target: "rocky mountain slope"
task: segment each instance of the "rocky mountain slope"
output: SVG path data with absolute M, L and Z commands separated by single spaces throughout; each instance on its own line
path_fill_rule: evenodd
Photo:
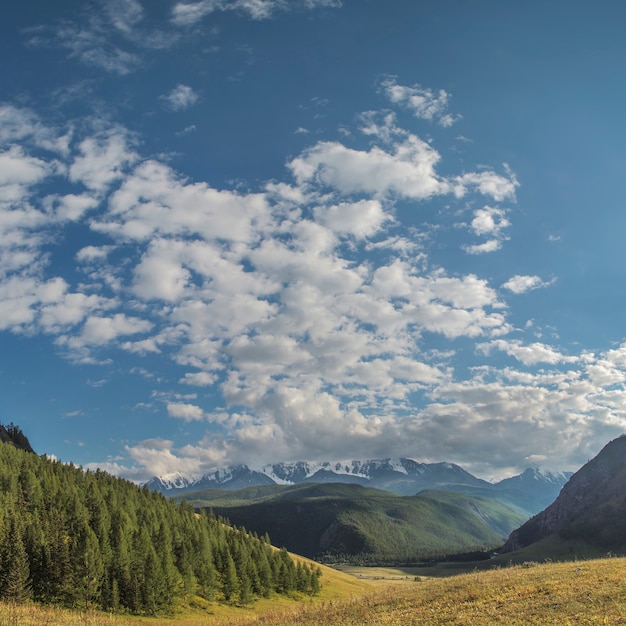
M 569 479 L 554 502 L 511 534 L 504 547 L 504 551 L 514 551 L 550 537 L 581 540 L 604 549 L 619 551 L 626 549 L 626 527 L 623 522 L 626 517 L 626 436 L 622 436 L 608 443 L 596 457 L 585 465 Z

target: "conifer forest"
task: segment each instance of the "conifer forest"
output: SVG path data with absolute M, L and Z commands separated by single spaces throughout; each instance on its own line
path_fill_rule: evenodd
M 297 592 L 312 594 L 318 593 L 321 572 L 317 567 L 294 561 L 286 551 L 273 548 L 267 536 L 260 537 L 241 528 L 234 528 L 209 513 L 198 513 L 186 502 L 178 505 L 159 494 L 98 470 L 93 472 L 21 449 L 10 443 L 0 443 L 0 599 L 18 602 L 30 600 L 67 606 L 154 615 L 172 612 L 185 598 L 199 596 L 205 600 L 246 605 L 259 597 Z

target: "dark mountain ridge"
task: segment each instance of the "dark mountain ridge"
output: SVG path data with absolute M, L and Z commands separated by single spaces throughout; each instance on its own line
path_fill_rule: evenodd
M 570 540 L 577 539 L 607 550 L 620 551 L 626 550 L 626 528 L 623 523 L 626 516 L 626 435 L 622 435 L 605 446 L 598 455 L 574 474 L 564 486 L 556 500 L 544 510 L 533 517 L 510 535 L 503 549 L 507 552 L 515 551 L 547 538 L 551 537 Z
M 0 443 L 7 443 L 19 449 L 29 452 L 34 453 L 34 451 L 26 435 L 22 432 L 20 428 L 12 423 L 5 425 L 0 424 Z

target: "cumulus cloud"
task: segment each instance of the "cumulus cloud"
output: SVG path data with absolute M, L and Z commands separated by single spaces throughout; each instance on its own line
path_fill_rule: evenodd
M 116 126 L 69 136 L 24 111 L 5 109 L 0 174 L 0 330 L 49 335 L 62 352 L 80 363 L 112 362 L 124 350 L 120 362 L 176 372 L 158 379 L 167 392 L 156 403 L 168 417 L 208 431 L 206 439 L 178 448 L 168 439 L 143 441 L 126 447 L 127 461 L 109 460 L 105 466 L 133 478 L 179 471 L 194 474 L 226 461 L 396 455 L 460 462 L 480 473 L 486 458 L 503 470 L 539 453 L 570 463 L 624 425 L 626 350 L 622 347 L 599 354 L 571 354 L 547 343 L 512 338 L 507 297 L 549 284 L 536 276 L 515 275 L 498 289 L 487 278 L 461 264 L 445 268 L 433 258 L 447 226 L 470 209 L 466 233 L 476 238 L 474 253 L 496 249 L 511 232 L 511 212 L 493 204 L 514 200 L 518 181 L 510 169 L 439 173 L 443 157 L 431 144 L 401 128 L 388 112 L 358 118 L 362 142 L 318 141 L 289 160 L 284 177 L 251 190 L 220 188 L 203 181 L 192 181 L 158 158 L 143 159 L 130 133 Z M 79 227 L 92 238 L 62 252 L 80 267 L 61 276 L 50 234 Z M 558 433 L 565 433 L 573 451 L 569 457 L 557 450 Z M 174 394 L 175 389 L 201 388 L 202 398 Z M 63 187 L 38 193 L 50 180 L 64 177 Z M 132 1 L 123 6 L 140 22 L 143 17 Z M 442 218 L 436 227 L 428 223 L 436 213 Z M 458 353 L 467 355 L 467 365 L 459 366 Z M 27 131 L 26 120 L 35 121 L 35 131 Z M 410 210 L 412 227 L 402 220 Z M 408 107 L 408 95 L 397 102 Z
M 113 128 L 95 135 L 87 137 L 81 141 L 78 147 L 79 153 L 74 159 L 69 168 L 69 181 L 81 183 L 90 190 L 97 193 L 105 192 L 113 182 L 122 178 L 126 168 L 137 160 L 137 155 L 131 147 L 128 133 L 123 128 Z
M 80 335 L 77 339 L 71 339 L 69 342 L 70 345 L 77 343 L 81 345 L 103 345 L 115 339 L 120 336 L 130 335 L 149 331 L 152 327 L 151 322 L 138 318 L 130 317 L 122 313 L 116 313 L 112 317 L 92 316 L 88 317 Z
M 562 354 L 550 346 L 542 343 L 523 344 L 520 340 L 512 340 L 498 339 L 485 344 L 478 344 L 477 348 L 487 355 L 494 349 L 503 351 L 516 359 L 525 365 L 535 365 L 539 363 L 557 364 L 560 363 L 575 363 L 580 359 L 575 356 L 567 356 Z
M 195 405 L 185 403 L 181 403 L 167 403 L 167 412 L 170 417 L 181 419 L 186 422 L 193 421 L 200 421 L 205 418 L 204 411 L 199 407 Z
M 448 178 L 439 176 L 435 168 L 442 156 L 427 143 L 415 135 L 405 133 L 403 139 L 394 143 L 390 152 L 376 145 L 366 151 L 350 148 L 338 142 L 319 142 L 291 161 L 288 166 L 299 184 L 320 185 L 334 189 L 343 195 L 360 194 L 371 194 L 378 198 L 395 195 L 416 200 L 421 200 L 452 193 L 459 199 L 474 190 L 497 201 L 514 198 L 518 183 L 513 174 L 507 171 L 508 176 L 502 176 L 492 171 L 470 172 Z
M 502 287 L 516 294 L 521 294 L 531 290 L 546 287 L 553 284 L 554 280 L 550 281 L 543 281 L 539 276 L 533 275 L 515 275 L 503 284 Z
M 497 207 L 486 206 L 474 211 L 474 216 L 470 224 L 470 229 L 477 237 L 490 237 L 487 241 L 478 244 L 464 245 L 463 248 L 468 254 L 482 254 L 496 251 L 500 249 L 503 243 L 507 238 L 505 229 L 510 226 L 510 222 L 506 216 L 506 211 Z
M 333 188 L 345 195 L 363 193 L 381 196 L 388 194 L 398 194 L 409 198 L 422 199 L 447 192 L 448 188 L 446 184 L 435 172 L 435 167 L 441 156 L 428 144 L 412 134 L 403 142 L 395 146 L 395 150 L 391 153 L 375 146 L 368 151 L 356 150 L 337 142 L 320 142 L 289 163 L 289 167 L 300 184 L 307 183 L 319 184 Z

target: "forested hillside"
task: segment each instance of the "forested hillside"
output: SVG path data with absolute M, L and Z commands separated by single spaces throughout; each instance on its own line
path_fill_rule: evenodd
M 91 472 L 21 450 L 8 443 L 0 443 L 0 598 L 19 602 L 30 599 L 69 606 L 94 607 L 144 614 L 156 614 L 171 611 L 184 599 L 199 596 L 210 601 L 248 603 L 255 597 L 297 591 L 314 594 L 319 588 L 319 570 L 300 564 L 296 565 L 285 550 L 275 550 L 266 538 L 247 533 L 243 528 L 233 529 L 207 513 L 197 515 L 188 503 L 177 505 L 161 495 L 99 471 Z
M 387 564 L 404 563 L 462 553 L 488 550 L 501 545 L 510 532 L 526 519 L 523 514 L 494 499 L 445 491 L 428 491 L 409 497 L 352 484 L 303 484 L 281 488 L 274 486 L 249 488 L 239 492 L 195 492 L 196 498 L 192 501 L 196 507 L 204 506 L 234 523 L 259 533 L 271 532 L 273 539 L 291 551 L 320 561 Z

